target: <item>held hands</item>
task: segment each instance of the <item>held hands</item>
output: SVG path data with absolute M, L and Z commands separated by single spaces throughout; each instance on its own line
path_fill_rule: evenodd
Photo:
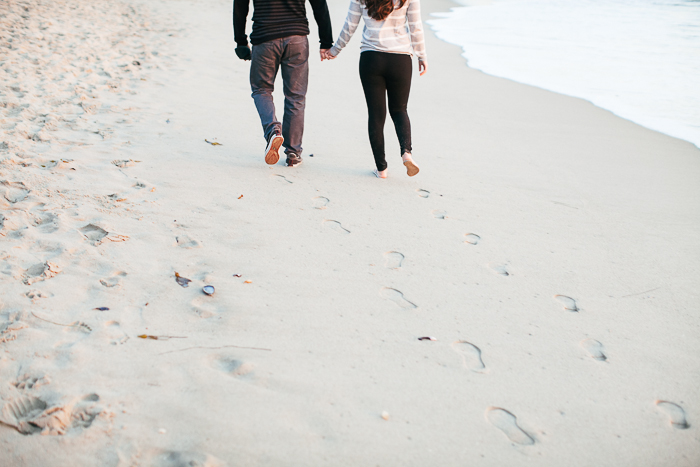
M 320 51 L 320 55 L 321 61 L 326 60 L 331 60 L 336 58 L 336 56 L 334 56 L 330 53 L 330 49 L 321 49 Z
M 246 61 L 252 60 L 251 59 L 251 49 L 247 46 L 238 46 L 240 47 L 236 47 L 235 52 L 239 59 Z
M 419 59 L 418 64 L 420 75 L 421 76 L 423 76 L 427 71 L 428 66 L 426 62 Z

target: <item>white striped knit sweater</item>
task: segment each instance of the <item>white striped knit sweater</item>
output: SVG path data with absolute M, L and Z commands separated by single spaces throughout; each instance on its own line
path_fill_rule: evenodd
M 406 0 L 402 8 L 396 9 L 383 21 L 374 20 L 368 15 L 366 7 L 357 0 L 351 0 L 347 17 L 343 28 L 335 44 L 329 51 L 333 56 L 337 56 L 350 40 L 358 26 L 361 16 L 365 22 L 361 46 L 361 51 L 376 51 L 411 55 L 415 53 L 421 61 L 428 62 L 425 48 L 423 28 L 420 13 L 420 0 Z M 398 4 L 398 0 L 394 0 L 394 4 Z

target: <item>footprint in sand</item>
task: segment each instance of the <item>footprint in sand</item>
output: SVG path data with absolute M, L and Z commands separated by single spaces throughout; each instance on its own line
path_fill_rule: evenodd
M 424 198 L 428 198 L 430 194 L 430 192 L 426 190 L 422 189 L 417 189 L 419 190 L 416 190 L 419 197 Z
M 105 287 L 112 288 L 117 287 L 117 288 L 121 287 L 122 282 L 123 278 L 127 276 L 127 272 L 120 271 L 115 273 L 111 276 L 107 278 L 100 279 L 99 283 Z
M 657 400 L 655 403 L 658 410 L 659 410 L 668 416 L 673 427 L 679 429 L 688 429 L 690 426 L 686 419 L 685 411 L 677 404 L 667 401 Z
M 210 318 L 218 315 L 224 311 L 216 303 L 216 297 L 205 296 L 204 295 L 197 297 L 193 300 L 190 303 L 192 307 L 192 311 L 201 318 Z
M 312 199 L 312 203 L 314 208 L 319 210 L 326 209 L 329 202 L 329 199 L 325 197 L 321 196 L 317 196 Z
M 461 355 L 464 367 L 472 371 L 481 373 L 485 371 L 486 368 L 481 357 L 481 350 L 476 346 L 467 341 L 459 340 L 461 341 L 456 341 L 451 344 L 452 349 L 457 353 Z
M 28 298 L 33 301 L 35 301 L 42 298 L 48 298 L 54 295 L 48 292 L 44 292 L 37 289 L 33 289 L 26 292 L 24 295 Z
M 71 426 L 74 427 L 89 428 L 97 416 L 102 411 L 94 404 L 99 401 L 100 397 L 96 394 L 88 394 L 80 399 L 72 408 L 70 416 L 71 418 Z
M 48 261 L 36 264 L 28 268 L 24 273 L 24 278 L 23 282 L 27 285 L 31 285 L 34 283 L 43 281 L 54 277 L 62 271 L 60 267 L 54 263 Z
M 159 451 L 150 454 L 144 465 L 155 467 L 223 467 L 227 464 L 212 456 L 204 453 L 183 451 Z
M 9 318 L 9 320 L 4 322 L 5 323 L 0 323 L 0 343 L 4 343 L 14 341 L 17 337 L 17 332 L 29 327 L 29 325 L 21 321 L 16 314 L 9 314 L 11 315 L 4 314 L 4 318 Z M 0 303 L 0 310 L 3 305 L 1 300 Z
M 511 276 L 512 274 L 509 270 L 508 265 L 499 263 L 489 263 L 489 268 L 494 272 L 499 275 L 504 276 L 504 277 Z
M 27 198 L 30 192 L 29 188 L 22 182 L 14 182 L 2 181 L 1 184 L 5 186 L 4 194 L 4 198 L 11 203 L 17 203 Z
M 477 245 L 479 242 L 481 238 L 480 236 L 473 233 L 469 233 L 465 234 L 465 243 L 467 243 L 473 245 Z
M 51 381 L 49 377 L 45 376 L 40 377 L 32 376 L 25 374 L 20 378 L 16 381 L 10 384 L 20 390 L 24 390 L 35 389 L 40 387 L 44 385 L 50 384 Z
M 98 394 L 90 394 L 85 396 L 74 399 L 62 405 L 56 405 L 45 410 L 39 415 L 33 418 L 30 423 L 40 429 L 42 435 L 65 435 L 68 430 L 72 428 L 88 428 L 103 409 L 96 406 L 96 402 L 100 400 Z
M 580 311 L 580 307 L 579 309 L 576 302 L 573 298 L 567 296 L 561 295 L 555 295 L 554 298 L 563 305 L 564 309 L 572 312 L 576 312 Z
M 113 160 L 111 163 L 117 167 L 122 168 L 132 167 L 135 166 L 138 161 L 135 161 L 130 159 L 128 160 Z
M 38 227 L 41 230 L 46 233 L 53 233 L 59 229 L 59 219 L 57 215 L 53 213 L 46 213 L 34 219 L 34 225 Z
M 594 339 L 589 339 L 581 340 L 580 345 L 590 356 L 592 358 L 599 361 L 606 361 L 607 357 L 604 352 L 604 347 L 602 343 Z
M 491 407 L 486 410 L 486 419 L 493 425 L 504 433 L 509 439 L 513 443 L 521 445 L 532 445 L 535 443 L 534 439 L 519 427 L 517 423 L 517 417 L 510 412 L 504 409 L 496 407 Z
M 187 249 L 200 248 L 203 246 L 199 241 L 194 239 L 187 235 L 180 235 L 176 237 L 176 246 Z
M 220 357 L 213 361 L 213 367 L 233 377 L 251 377 L 254 369 L 254 367 L 251 363 L 245 362 L 229 357 Z
M 287 179 L 285 176 L 277 174 L 273 174 L 274 177 L 276 177 L 276 179 L 287 183 L 292 184 L 293 182 Z
M 351 232 L 342 226 L 340 222 L 333 220 L 324 220 L 323 223 L 326 227 L 339 233 L 345 234 L 349 234 Z
M 390 269 L 396 269 L 400 268 L 405 257 L 404 255 L 395 251 L 391 251 L 384 254 L 385 262 L 385 266 Z
M 440 219 L 445 219 L 447 218 L 447 214 L 446 211 L 440 210 L 433 210 L 432 213 L 435 218 Z
M 5 404 L 0 412 L 0 422 L 14 428 L 21 433 L 26 435 L 40 432 L 41 428 L 31 422 L 45 410 L 48 405 L 43 400 L 30 396 L 22 396 L 17 398 L 12 399 Z
M 129 336 L 121 329 L 119 322 L 115 321 L 110 321 L 105 324 L 106 332 L 109 339 L 111 345 L 121 345 L 125 343 L 129 340 Z
M 417 305 L 405 299 L 403 293 L 397 290 L 392 288 L 385 287 L 380 290 L 380 295 L 384 298 L 392 301 L 402 308 L 407 309 L 412 309 L 417 308 Z
M 108 234 L 108 232 L 102 228 L 94 224 L 89 224 L 79 229 L 79 230 L 84 237 L 90 241 L 95 245 L 98 245 Z

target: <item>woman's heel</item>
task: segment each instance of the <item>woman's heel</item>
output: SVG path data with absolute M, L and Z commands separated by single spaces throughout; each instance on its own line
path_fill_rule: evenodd
M 407 176 L 412 177 L 419 173 L 419 168 L 415 162 L 413 161 L 410 153 L 407 152 L 402 155 L 403 163 L 407 169 Z

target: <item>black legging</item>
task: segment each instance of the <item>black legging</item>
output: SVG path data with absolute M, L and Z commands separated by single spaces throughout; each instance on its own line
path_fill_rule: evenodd
M 411 152 L 411 128 L 407 110 L 412 74 L 412 61 L 410 55 L 369 51 L 361 52 L 360 65 L 360 76 L 366 98 L 369 120 L 368 125 L 370 142 L 375 160 L 377 170 L 382 171 L 387 168 L 384 145 L 384 126 L 386 118 L 386 99 L 388 94 L 389 112 L 394 124 L 401 148 L 401 153 Z

